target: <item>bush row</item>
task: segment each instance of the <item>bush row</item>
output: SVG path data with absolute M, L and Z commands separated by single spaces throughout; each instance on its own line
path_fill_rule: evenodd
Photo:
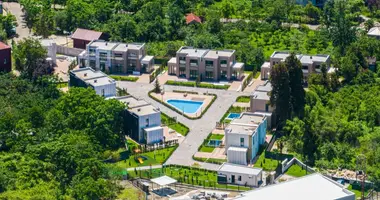
M 196 84 L 196 82 L 188 81 L 177 81 L 169 80 L 165 83 L 168 85 L 180 86 L 191 87 L 207 88 L 214 89 L 221 89 L 226 90 L 231 86 L 227 85 L 217 85 L 206 83 L 200 83 Z

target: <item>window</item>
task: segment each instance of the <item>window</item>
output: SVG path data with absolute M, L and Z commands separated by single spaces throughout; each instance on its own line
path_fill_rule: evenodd
M 198 60 L 192 60 L 194 59 L 190 60 L 190 66 L 194 66 L 197 67 L 198 65 Z
M 102 89 L 101 91 L 101 95 L 104 96 L 105 96 L 105 89 Z
M 240 146 L 243 147 L 244 147 L 244 138 L 240 138 Z
M 238 176 L 238 181 L 242 181 L 242 177 L 240 176 Z
M 308 70 L 308 66 L 302 66 L 303 71 L 304 70 Z
M 190 70 L 190 78 L 197 78 L 198 76 L 198 71 L 196 70 Z
M 227 64 L 227 60 L 222 60 L 221 59 L 220 64 Z
M 5 57 L 4 62 L 4 64 L 7 64 L 7 59 Z
M 265 112 L 268 112 L 269 110 L 269 105 L 267 103 L 265 106 Z
M 206 71 L 205 75 L 206 73 L 206 79 L 213 79 L 213 72 L 211 71 Z
M 208 65 L 209 67 L 213 67 L 213 61 L 207 61 L 207 59 L 205 63 L 207 68 Z
M 221 79 L 227 79 L 227 71 L 226 70 L 222 70 L 221 73 Z
M 146 127 L 149 127 L 149 119 L 146 119 Z

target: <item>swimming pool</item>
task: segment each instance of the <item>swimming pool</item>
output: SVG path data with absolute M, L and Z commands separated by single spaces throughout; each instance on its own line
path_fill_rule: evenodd
M 229 113 L 229 114 L 226 119 L 233 120 L 231 119 L 239 118 L 241 114 L 239 113 Z
M 200 101 L 184 100 L 178 100 L 170 99 L 172 100 L 167 100 L 167 103 L 171 105 L 176 108 L 182 112 L 190 114 L 196 113 L 201 106 L 202 106 L 203 102 L 204 101 Z
M 221 145 L 222 141 L 221 140 L 217 140 L 211 139 L 213 140 L 209 140 L 207 144 L 207 146 L 218 147 Z

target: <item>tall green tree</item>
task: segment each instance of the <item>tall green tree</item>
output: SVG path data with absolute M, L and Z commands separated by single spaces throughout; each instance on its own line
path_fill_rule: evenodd
M 47 52 L 42 46 L 40 42 L 37 39 L 27 38 L 17 43 L 13 48 L 13 56 L 15 63 L 16 70 L 20 71 L 21 76 L 30 79 L 35 79 L 41 76 L 41 75 L 50 74 L 53 72 L 53 67 L 46 62 L 46 56 Z
M 286 120 L 290 118 L 291 111 L 290 104 L 291 99 L 290 92 L 289 77 L 289 73 L 287 68 L 283 62 L 271 68 L 270 77 L 270 81 L 272 85 L 272 90 L 270 100 L 271 105 L 274 107 L 276 119 L 277 126 L 277 130 L 280 132 L 286 123 Z
M 290 55 L 290 56 L 286 58 L 285 63 L 286 68 L 287 66 L 289 76 L 290 98 L 290 106 L 292 110 L 293 116 L 296 116 L 302 118 L 304 109 L 305 101 L 305 92 L 303 88 L 303 84 L 304 84 L 303 78 L 302 65 L 296 56 L 296 55 L 293 51 Z

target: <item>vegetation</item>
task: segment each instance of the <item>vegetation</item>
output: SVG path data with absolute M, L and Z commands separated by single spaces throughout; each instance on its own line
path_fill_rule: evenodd
M 124 81 L 135 82 L 140 78 L 138 77 L 128 76 L 124 76 L 110 75 L 110 77 L 118 81 Z
M 235 190 L 250 190 L 250 188 L 248 187 L 232 185 L 218 184 L 217 181 L 217 173 L 214 171 L 209 171 L 203 169 L 179 166 L 169 166 L 161 169 L 155 169 L 143 171 L 132 171 L 128 174 L 133 177 L 140 177 L 153 178 L 165 175 L 169 176 L 175 179 L 181 183 L 197 185 L 214 188 L 223 188 Z
M 220 134 L 216 134 L 210 133 L 206 139 L 205 139 L 203 143 L 198 149 L 199 152 L 206 152 L 210 153 L 213 152 L 213 151 L 216 147 L 208 145 L 209 141 L 212 140 L 222 140 L 224 136 L 225 135 Z
M 229 114 L 232 113 L 241 113 L 247 110 L 245 109 L 247 108 L 241 107 L 231 106 L 226 112 L 220 120 L 221 124 L 222 122 L 227 123 L 229 123 L 231 120 L 226 119 Z
M 295 164 L 293 164 L 285 173 L 285 174 L 296 177 L 301 177 L 307 175 L 307 171 L 306 170 L 301 168 L 299 165 Z
M 114 198 L 119 190 L 118 186 L 112 182 L 114 178 L 107 173 L 108 168 L 101 160 L 100 152 L 119 148 L 123 142 L 122 125 L 123 120 L 121 114 L 124 109 L 124 105 L 116 100 L 107 100 L 95 94 L 94 90 L 79 88 L 71 88 L 69 92 L 64 94 L 57 89 L 57 81 L 52 77 L 36 77 L 34 82 L 7 74 L 0 76 L 0 128 L 1 151 L 0 156 L 0 169 L 2 176 L 2 180 L 0 184 L 0 198 L 9 199 L 23 199 L 36 198 L 57 199 L 63 196 L 76 199 L 89 199 Z
M 142 191 L 135 187 L 131 184 L 127 182 L 126 181 L 126 186 L 125 184 L 124 188 L 116 198 L 118 199 L 127 200 L 138 200 L 145 199 L 145 193 Z
M 161 113 L 161 120 L 162 124 L 164 124 L 168 126 L 169 128 L 174 130 L 178 133 L 184 136 L 186 136 L 188 134 L 189 130 L 189 128 L 183 124 L 179 122 L 178 122 L 164 113 Z
M 250 101 L 250 97 L 248 96 L 239 96 L 236 100 L 236 102 L 249 103 Z
M 161 93 L 161 87 L 157 78 L 154 85 L 154 92 L 157 93 Z
M 268 171 L 275 171 L 277 167 L 280 162 L 281 161 L 269 158 L 266 158 L 265 155 L 265 151 L 263 151 L 260 155 L 257 161 L 256 162 L 255 167 L 263 168 L 263 170 Z
M 169 80 L 164 84 L 171 85 L 179 86 L 192 87 L 208 88 L 213 89 L 220 89 L 227 90 L 229 87 L 229 85 L 217 85 L 206 83 L 199 83 L 188 81 L 175 81 Z

